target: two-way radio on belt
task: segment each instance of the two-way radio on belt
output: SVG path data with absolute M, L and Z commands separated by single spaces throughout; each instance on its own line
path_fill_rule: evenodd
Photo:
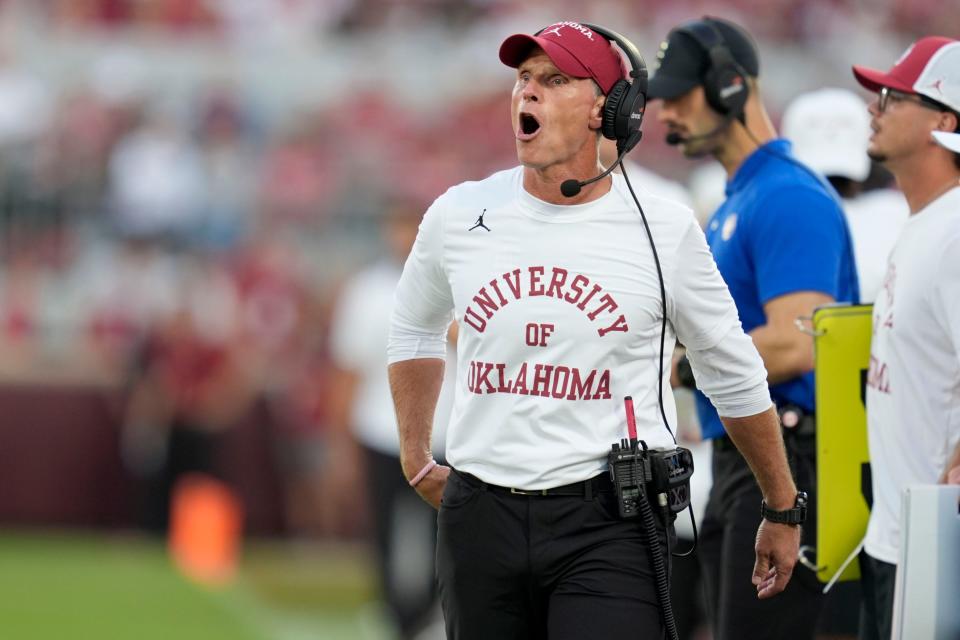
M 622 519 L 640 518 L 656 581 L 656 588 L 669 638 L 677 640 L 678 634 L 671 604 L 669 582 L 663 555 L 659 553 L 660 543 L 658 538 L 654 510 L 649 497 L 654 499 L 666 528 L 674 514 L 690 507 L 690 494 L 689 481 L 694 469 L 692 453 L 681 446 L 669 451 L 650 450 L 642 439 L 638 441 L 632 396 L 624 398 L 629 437 L 613 444 L 608 455 L 609 470 L 617 500 L 619 514 Z M 671 553 L 668 531 L 665 536 L 667 553 Z

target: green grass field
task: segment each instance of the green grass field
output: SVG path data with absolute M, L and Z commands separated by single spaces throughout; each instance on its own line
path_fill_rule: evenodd
M 0 638 L 7 640 L 151 640 L 155 639 L 200 640 L 383 640 L 388 637 L 376 598 L 369 560 L 363 548 L 346 546 L 302 546 L 280 543 L 251 542 L 245 546 L 241 570 L 234 584 L 223 588 L 211 588 L 196 584 L 181 576 L 170 562 L 162 541 L 128 536 L 0 533 Z

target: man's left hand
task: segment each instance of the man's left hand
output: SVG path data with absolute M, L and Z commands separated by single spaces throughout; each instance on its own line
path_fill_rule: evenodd
M 800 526 L 775 523 L 763 520 L 758 529 L 755 546 L 756 558 L 752 581 L 756 587 L 759 600 L 769 598 L 783 591 L 787 586 L 798 558 L 800 538 Z

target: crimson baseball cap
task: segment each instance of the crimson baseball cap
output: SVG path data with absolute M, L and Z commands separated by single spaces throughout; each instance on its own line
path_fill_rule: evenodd
M 499 52 L 500 60 L 509 67 L 518 68 L 534 47 L 540 47 L 561 72 L 577 78 L 592 78 L 600 87 L 603 93 L 607 94 L 618 80 L 628 78 L 628 70 L 621 55 L 606 38 L 578 22 L 564 21 L 549 25 L 534 35 L 522 34 L 511 35 L 502 43 Z
M 960 41 L 945 37 L 929 36 L 918 40 L 905 51 L 888 72 L 872 69 L 857 65 L 853 65 L 853 73 L 859 83 L 869 91 L 876 92 L 885 87 L 909 94 L 918 94 L 936 102 L 953 111 L 960 112 Z

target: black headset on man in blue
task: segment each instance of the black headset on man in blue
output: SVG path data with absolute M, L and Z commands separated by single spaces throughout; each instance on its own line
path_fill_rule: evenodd
M 713 23 L 706 18 L 689 22 L 679 27 L 677 31 L 690 36 L 709 56 L 709 65 L 702 79 L 702 83 L 707 104 L 718 113 L 729 118 L 736 118 L 745 124 L 744 110 L 749 94 L 748 75 L 741 65 L 735 60 L 722 35 Z

